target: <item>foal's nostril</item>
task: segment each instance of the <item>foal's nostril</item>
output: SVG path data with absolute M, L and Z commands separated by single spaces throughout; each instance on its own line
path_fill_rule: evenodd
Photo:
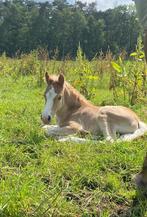
M 48 116 L 48 120 L 50 123 L 51 119 L 51 116 Z

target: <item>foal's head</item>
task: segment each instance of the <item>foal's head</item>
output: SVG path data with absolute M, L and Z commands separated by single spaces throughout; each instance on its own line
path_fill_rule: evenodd
M 51 120 L 52 116 L 54 116 L 55 113 L 58 112 L 59 109 L 61 109 L 63 102 L 63 93 L 64 81 L 64 77 L 61 73 L 59 76 L 49 76 L 47 72 L 45 75 L 46 83 L 47 81 L 47 87 L 44 94 L 45 100 L 45 106 L 43 111 L 42 114 L 41 118 L 44 123 L 45 124 L 49 124 Z

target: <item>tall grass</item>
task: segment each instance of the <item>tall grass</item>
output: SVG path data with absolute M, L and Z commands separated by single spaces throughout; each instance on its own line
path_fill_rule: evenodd
M 113 58 L 109 53 L 105 58 L 102 54 L 99 58 L 94 58 L 90 63 L 85 57 L 79 49 L 76 61 L 67 60 L 63 61 L 49 60 L 47 55 L 44 51 L 33 52 L 29 55 L 13 59 L 8 58 L 4 55 L 0 57 L 0 71 L 1 75 L 0 84 L 0 217 L 26 217 L 73 216 L 71 217 L 80 216 L 87 217 L 91 216 L 108 217 L 122 216 L 131 217 L 140 217 L 147 216 L 147 203 L 145 198 L 137 192 L 132 178 L 140 169 L 147 146 L 147 138 L 146 136 L 130 143 L 126 142 L 121 142 L 112 144 L 96 141 L 95 144 L 88 143 L 82 144 L 60 143 L 50 138 L 46 138 L 41 128 L 40 114 L 44 105 L 43 93 L 45 88 L 44 75 L 46 71 L 57 74 L 62 72 L 71 84 L 95 104 L 99 105 L 112 104 L 126 104 L 130 105 L 128 100 L 126 103 L 120 90 L 118 99 L 114 97 L 113 92 L 109 90 L 110 82 L 113 71 L 111 64 Z M 147 122 L 147 115 L 145 103 L 138 103 L 133 106 L 133 108 L 143 120 Z M 136 69 L 140 70 L 142 62 L 132 62 L 126 62 L 127 71 L 135 63 Z

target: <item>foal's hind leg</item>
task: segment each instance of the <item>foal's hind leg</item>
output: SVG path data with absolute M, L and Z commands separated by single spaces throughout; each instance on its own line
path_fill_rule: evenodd
M 99 118 L 98 118 L 101 131 L 102 131 L 103 135 L 107 141 L 109 141 L 113 142 L 116 138 L 116 132 L 113 128 L 113 125 L 112 127 L 109 120 L 108 122 L 108 117 L 105 113 L 104 115 L 99 116 Z

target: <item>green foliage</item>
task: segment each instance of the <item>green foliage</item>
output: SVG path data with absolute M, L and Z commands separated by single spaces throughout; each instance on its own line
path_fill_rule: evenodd
M 39 81 L 40 71 L 42 66 L 42 74 L 45 69 L 50 73 L 61 71 L 66 75 L 66 79 L 72 83 L 80 79 L 84 79 L 89 98 L 93 103 L 98 104 L 108 100 L 113 101 L 112 95 L 108 88 L 109 74 L 110 67 L 108 59 L 95 59 L 90 62 L 86 60 L 80 47 L 79 48 L 76 61 L 74 62 L 68 60 L 63 62 L 49 60 L 44 62 L 39 54 L 42 51 L 34 52 L 28 56 L 23 55 L 21 59 L 10 59 L 3 55 L 0 59 L 1 74 L 0 85 L 0 156 L 0 217 L 20 217 L 42 216 L 46 217 L 53 216 L 118 216 L 122 215 L 139 217 L 146 216 L 146 200 L 136 193 L 132 178 L 140 169 L 145 152 L 147 147 L 146 136 L 136 141 L 130 143 L 122 142 L 112 144 L 96 141 L 95 144 L 87 143 L 83 144 L 59 143 L 55 140 L 45 137 L 41 127 L 40 115 L 44 105 L 44 100 L 43 95 L 45 88 L 45 84 L 40 85 Z M 134 110 L 147 122 L 146 104 L 139 104 L 134 106 Z M 94 81 L 96 82 L 94 97 L 92 90 Z M 77 83 L 75 87 L 82 90 L 81 85 Z M 142 63 L 136 61 L 136 66 L 139 68 Z M 88 76 L 95 76 L 100 79 L 92 79 Z M 84 69 L 84 76 L 79 73 Z M 101 68 L 103 76 L 99 76 Z M 46 54 L 44 54 L 44 61 L 46 58 Z M 128 68 L 128 64 L 124 67 Z
M 136 51 L 131 53 L 130 55 L 132 58 L 133 56 L 135 60 L 139 61 L 140 60 L 144 60 L 145 55 L 143 51 L 143 46 L 142 39 L 141 35 L 140 35 L 137 40 Z
M 79 44 L 78 51 L 77 49 L 76 65 L 74 69 L 74 79 L 76 76 L 76 80 L 74 80 L 73 85 L 78 88 L 81 93 L 85 95 L 85 97 L 89 99 L 95 95 L 97 82 L 98 78 L 98 77 L 93 70 L 92 65 L 86 58 Z
M 102 49 L 105 54 L 109 48 L 116 55 L 121 49 L 125 49 L 129 53 L 134 50 L 137 38 L 141 30 L 138 20 L 136 18 L 135 10 L 126 6 L 122 6 L 102 12 L 96 10 L 96 5 L 92 3 L 88 5 L 80 2 L 75 2 L 75 4 L 70 4 L 63 0 L 50 2 L 43 2 L 23 0 L 14 0 L 10 1 L 0 1 L 0 55 L 4 52 L 9 56 L 13 57 L 28 53 L 39 48 L 47 48 L 51 58 L 53 58 L 57 48 L 58 50 L 58 59 L 65 59 L 67 55 L 75 59 L 77 49 L 80 41 L 82 48 L 88 59 L 92 59 L 95 55 L 100 53 Z
M 39 49 L 35 51 L 33 51 L 27 55 L 21 55 L 21 58 L 12 59 L 6 57 L 5 52 L 0 58 L 0 63 L 1 73 L 2 75 L 11 76 L 16 80 L 21 76 L 23 76 L 34 75 L 37 82 L 37 85 L 41 86 L 44 80 L 43 78 L 45 73 L 47 69 L 47 66 L 48 54 L 45 49 Z
M 112 66 L 115 71 L 116 72 L 112 72 L 111 77 L 111 87 L 113 90 L 113 96 L 115 101 L 119 100 L 117 99 L 123 96 L 124 102 L 124 103 L 128 103 L 132 105 L 136 104 L 138 102 L 142 101 L 145 97 L 147 88 L 146 83 L 146 65 L 144 59 L 144 55 L 141 37 L 139 37 L 137 42 L 136 51 L 129 55 L 135 59 L 135 61 L 129 62 L 126 63 L 120 56 L 117 62 L 113 61 L 111 63 Z M 142 63 L 138 64 L 138 61 L 140 62 Z

